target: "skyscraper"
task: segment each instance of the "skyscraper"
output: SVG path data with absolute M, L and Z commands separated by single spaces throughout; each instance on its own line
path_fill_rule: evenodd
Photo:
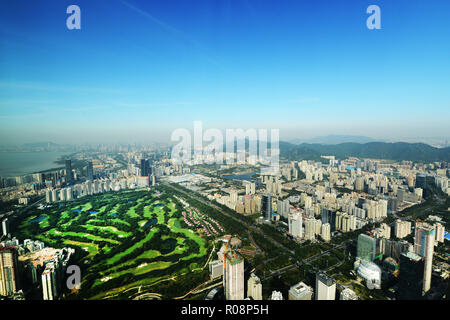
M 341 212 L 336 212 L 335 229 L 336 230 L 341 230 L 342 228 L 342 224 L 343 216 Z
M 288 218 L 289 228 L 289 232 L 293 237 L 298 238 L 302 238 L 302 216 L 298 214 L 294 213 L 295 214 L 289 214 L 289 220 Z
M 322 208 L 321 211 L 322 220 L 322 224 L 330 223 L 330 231 L 332 232 L 336 231 L 336 211 L 334 210 L 329 209 L 325 208 Z
M 321 238 L 325 241 L 327 242 L 331 240 L 330 229 L 330 224 L 326 223 L 327 224 L 322 224 L 321 231 Z
M 2 220 L 2 234 L 5 236 L 7 236 L 9 232 L 9 223 L 8 218 L 6 218 Z
M 427 175 L 422 173 L 417 173 L 416 176 L 416 181 L 415 186 L 424 189 L 426 189 L 427 185 Z
M 363 260 L 372 261 L 374 261 L 376 253 L 376 238 L 370 236 L 365 234 L 361 234 L 358 236 L 357 245 L 357 257 Z
M 304 238 L 307 240 L 314 240 L 315 238 L 315 221 L 317 221 L 313 218 L 309 218 L 305 219 L 305 233 Z
M 316 300 L 335 300 L 336 284 L 335 280 L 322 271 L 320 271 L 316 273 L 316 288 L 315 292 L 316 294 L 315 296 Z
M 149 176 L 150 174 L 150 168 L 149 161 L 145 159 L 141 159 L 140 162 L 141 177 L 142 176 Z
M 270 193 L 265 195 L 262 195 L 262 212 L 264 219 L 271 221 L 272 211 L 272 201 Z
M 87 167 L 86 171 L 86 175 L 88 180 L 94 180 L 93 168 L 93 164 L 92 161 L 89 161 Z
M 226 300 L 244 300 L 244 260 L 236 251 L 231 251 L 225 254 L 224 270 L 223 274 L 224 288 Z
M 398 279 L 399 279 L 398 299 L 403 300 L 411 300 L 420 299 L 422 296 L 424 273 L 424 259 L 418 255 L 412 252 L 405 253 L 401 253 L 399 257 L 400 261 L 400 271 Z
M 430 289 L 431 282 L 432 268 L 432 262 L 434 251 L 434 244 L 435 240 L 434 229 L 432 226 L 425 223 L 417 223 L 416 225 L 414 243 L 414 252 L 425 259 L 424 271 L 423 288 L 423 295 Z
M 18 263 L 17 252 L 14 247 L 5 247 L 0 249 L 0 295 L 7 296 L 11 295 L 18 290 Z
M 72 170 L 71 161 L 72 160 L 68 159 L 65 161 L 66 177 L 66 183 L 70 185 L 73 184 L 73 175 Z
M 45 270 L 43 272 L 41 276 L 43 295 L 43 300 L 54 300 L 58 295 L 58 289 L 57 291 L 58 284 L 57 282 L 58 280 L 56 267 L 54 262 L 50 262 L 45 266 Z

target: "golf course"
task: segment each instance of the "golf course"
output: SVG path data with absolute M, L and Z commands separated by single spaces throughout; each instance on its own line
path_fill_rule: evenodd
M 91 196 L 87 196 L 74 200 L 50 205 L 42 209 L 34 209 L 23 216 L 17 227 L 18 238 L 40 240 L 50 247 L 73 247 L 77 251 L 71 264 L 78 264 L 82 271 L 82 280 L 80 289 L 67 293 L 67 298 L 78 299 L 129 299 L 144 291 L 160 294 L 165 298 L 172 298 L 185 293 L 193 283 L 200 283 L 208 278 L 208 263 L 215 249 L 213 240 L 223 234 L 223 228 L 217 222 L 183 200 L 169 192 L 156 189 L 142 189 L 108 193 Z

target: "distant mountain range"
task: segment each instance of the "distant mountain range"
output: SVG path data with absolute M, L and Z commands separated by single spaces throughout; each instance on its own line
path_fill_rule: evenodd
M 379 142 L 357 143 L 352 142 L 335 144 L 303 143 L 299 144 L 294 144 L 289 142 L 279 141 L 280 157 L 289 160 L 305 160 L 326 161 L 320 156 L 333 155 L 338 159 L 345 159 L 350 157 L 395 160 L 397 161 L 406 160 L 420 162 L 450 161 L 450 147 L 444 148 L 437 148 L 424 143 L 390 142 Z M 249 140 L 245 138 L 245 149 L 249 151 Z M 235 141 L 234 147 L 234 151 L 237 152 L 237 141 Z M 222 150 L 226 151 L 226 145 L 224 145 Z M 268 143 L 266 148 L 270 148 L 270 143 Z M 258 142 L 254 141 L 257 145 L 258 150 Z
M 424 143 L 390 142 L 379 142 L 373 141 L 361 143 L 352 142 L 338 143 L 338 141 L 359 139 L 359 141 L 372 140 L 371 138 L 359 136 L 344 136 L 330 135 L 332 136 L 318 137 L 311 140 L 316 141 L 328 141 L 328 143 L 304 143 L 296 144 L 289 142 L 279 141 L 280 153 L 280 157 L 289 160 L 312 160 L 319 161 L 324 159 L 320 156 L 329 155 L 333 155 L 338 159 L 343 159 L 351 157 L 381 159 L 396 160 L 396 161 L 405 160 L 424 162 L 445 161 L 450 162 L 450 147 L 442 148 L 437 148 Z M 23 144 L 21 147 L 8 147 L 0 148 L 0 151 L 57 151 L 74 152 L 82 150 L 73 145 L 62 145 L 49 142 Z M 246 139 L 245 143 L 247 151 L 249 141 Z M 235 141 L 235 151 L 237 143 Z M 223 149 L 226 150 L 225 144 Z
M 362 158 L 387 159 L 392 160 L 404 160 L 430 162 L 439 161 L 450 161 L 450 147 L 444 148 L 436 148 L 424 143 L 408 143 L 402 142 L 392 143 L 384 142 L 352 143 L 329 144 L 325 145 L 316 143 L 310 143 L 294 144 L 287 142 L 280 142 L 280 157 L 292 160 L 321 160 L 320 155 L 333 155 L 339 159 L 344 159 L 351 156 Z
M 296 144 L 306 143 L 313 144 L 320 144 L 331 145 L 336 144 L 347 143 L 351 142 L 356 143 L 381 142 L 385 142 L 380 139 L 374 139 L 369 137 L 363 136 L 341 135 L 328 135 L 326 136 L 321 136 L 308 139 L 293 139 L 288 141 L 289 143 Z

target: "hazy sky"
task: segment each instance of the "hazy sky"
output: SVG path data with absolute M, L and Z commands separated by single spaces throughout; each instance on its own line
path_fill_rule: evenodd
M 202 120 L 205 128 L 280 128 L 281 139 L 306 138 L 331 134 L 360 135 L 386 139 L 439 136 L 450 137 L 450 25 L 448 21 L 450 1 L 400 0 L 392 1 L 264 0 L 141 0 L 32 0 L 0 0 L 0 142 L 16 143 L 50 141 L 59 143 L 168 141 L 173 129 L 183 127 L 191 129 L 195 120 Z M 81 30 L 68 30 L 66 26 L 66 7 L 76 3 L 81 9 Z M 366 9 L 372 3 L 381 7 L 381 30 L 369 30 L 366 26 Z

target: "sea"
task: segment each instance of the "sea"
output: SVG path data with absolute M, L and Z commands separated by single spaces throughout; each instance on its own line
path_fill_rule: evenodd
M 0 177 L 11 177 L 34 173 L 62 166 L 54 162 L 68 153 L 64 152 L 48 151 L 50 152 L 0 152 Z

